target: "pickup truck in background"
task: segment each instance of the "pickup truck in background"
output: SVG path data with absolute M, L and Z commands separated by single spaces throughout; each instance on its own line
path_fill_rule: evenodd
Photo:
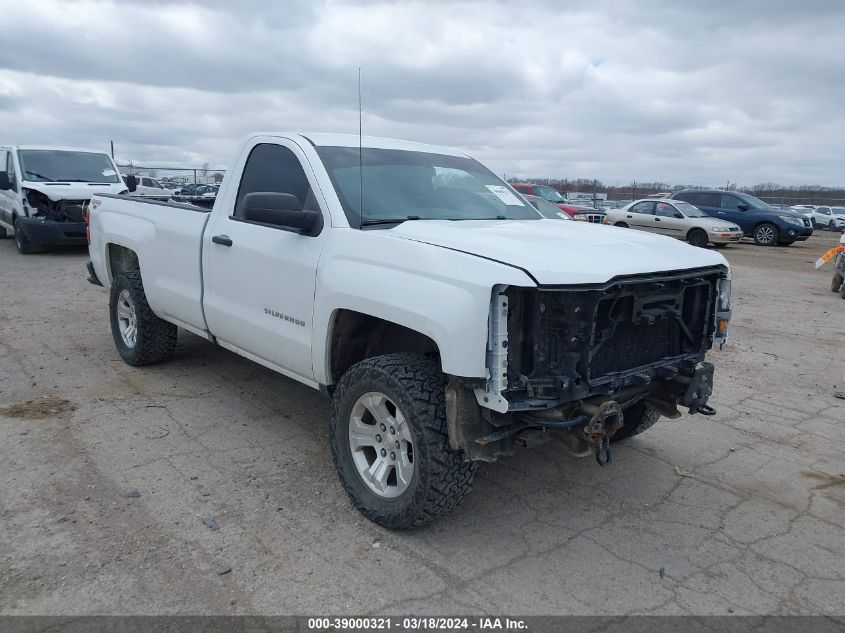
M 354 505 L 368 518 L 392 529 L 418 526 L 454 508 L 469 493 L 477 464 L 556 437 L 576 455 L 593 454 L 601 466 L 610 462 L 610 442 L 642 434 L 662 416 L 679 418 L 679 405 L 692 413 L 714 414 L 707 402 L 713 383 L 713 366 L 703 360 L 710 347 L 725 342 L 731 311 L 730 270 L 723 256 L 661 236 L 586 223 L 546 220 L 511 187 L 478 162 L 459 152 L 403 141 L 345 135 L 255 134 L 241 142 L 212 209 L 114 196 L 95 196 L 90 206 L 89 281 L 108 287 L 111 330 L 119 355 L 132 366 L 161 362 L 173 354 L 179 327 L 329 395 L 333 401 L 329 441 L 339 477 Z
M 0 238 L 10 234 L 14 235 L 18 252 L 25 254 L 33 253 L 50 246 L 87 244 L 85 209 L 94 193 L 124 194 L 128 192 L 111 157 L 102 151 L 75 148 L 20 145 L 11 147 L 0 147 Z

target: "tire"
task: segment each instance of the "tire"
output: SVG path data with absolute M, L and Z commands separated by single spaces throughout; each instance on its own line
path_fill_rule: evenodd
M 776 226 L 767 222 L 759 225 L 754 229 L 753 236 L 755 244 L 763 246 L 773 246 L 778 243 L 779 232 Z
M 650 428 L 660 419 L 661 415 L 655 410 L 647 406 L 643 401 L 630 407 L 624 411 L 624 424 L 622 428 L 613 435 L 610 441 L 615 442 L 621 441 L 638 435 L 646 431 Z
M 19 219 L 16 219 L 14 223 L 15 233 L 15 240 L 17 251 L 21 254 L 30 254 L 38 252 L 39 249 L 29 240 L 21 228 L 21 223 Z
M 828 225 L 828 230 L 833 231 L 837 230 L 836 229 L 835 222 L 832 220 L 831 220 Z
M 835 271 L 831 283 L 831 288 L 830 286 L 831 291 L 835 293 L 840 291 L 843 286 L 843 276 Z
M 332 454 L 341 483 L 353 504 L 366 518 L 389 529 L 406 529 L 420 526 L 456 508 L 471 491 L 476 466 L 451 449 L 446 426 L 445 399 L 446 380 L 436 363 L 417 354 L 395 353 L 367 359 L 353 366 L 342 377 L 333 395 L 330 439 Z M 363 472 L 374 473 L 373 481 L 381 470 L 380 481 L 365 482 Z M 410 473 L 400 479 L 403 462 Z M 377 463 L 387 464 L 382 469 Z
M 840 296 L 843 298 L 841 299 L 845 299 L 845 283 L 843 283 L 840 288 Z
M 109 307 L 112 334 L 120 356 L 128 365 L 141 366 L 160 362 L 170 357 L 175 350 L 177 339 L 177 326 L 159 318 L 148 305 L 139 271 L 131 271 L 119 274 L 114 280 L 111 288 Z M 134 325 L 134 337 L 131 329 L 129 325 Z
M 627 223 L 623 222 L 618 222 L 613 225 L 618 227 L 625 228 L 629 228 L 629 226 Z
M 8 235 L 7 229 L 3 228 L 5 227 L 0 227 L 0 239 L 5 239 Z
M 687 235 L 687 240 L 691 245 L 699 247 L 706 247 L 709 242 L 709 238 L 706 232 L 699 228 L 692 228 Z

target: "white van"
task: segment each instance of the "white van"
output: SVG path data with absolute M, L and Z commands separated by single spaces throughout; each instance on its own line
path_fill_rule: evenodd
M 48 246 L 86 244 L 87 223 L 85 213 L 92 194 L 128 194 L 128 189 L 120 177 L 116 164 L 106 152 L 96 150 L 47 146 L 0 146 L 0 237 L 14 235 L 18 251 L 25 254 L 35 252 Z

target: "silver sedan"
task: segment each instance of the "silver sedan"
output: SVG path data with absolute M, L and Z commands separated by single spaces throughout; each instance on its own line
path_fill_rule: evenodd
M 679 200 L 655 199 L 645 199 L 633 202 L 620 209 L 608 209 L 605 223 L 621 227 L 625 227 L 667 235 L 688 241 L 692 245 L 703 247 L 710 243 L 718 247 L 731 243 L 740 242 L 744 233 L 739 226 L 723 219 L 713 218 L 695 206 Z

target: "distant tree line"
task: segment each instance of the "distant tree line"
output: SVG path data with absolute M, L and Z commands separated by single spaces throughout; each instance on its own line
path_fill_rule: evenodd
M 679 184 L 674 185 L 663 182 L 632 181 L 631 185 L 619 186 L 604 185 L 600 180 L 584 178 L 573 179 L 537 178 L 508 178 L 509 182 L 529 182 L 551 186 L 564 195 L 569 192 L 606 193 L 609 200 L 629 200 L 646 197 L 657 193 L 677 191 L 685 189 L 704 188 L 699 185 Z M 717 188 L 748 193 L 767 200 L 778 200 L 792 204 L 823 204 L 838 201 L 845 204 L 845 187 L 828 187 L 817 185 L 786 186 L 775 183 L 762 183 L 747 187 L 729 182 Z

